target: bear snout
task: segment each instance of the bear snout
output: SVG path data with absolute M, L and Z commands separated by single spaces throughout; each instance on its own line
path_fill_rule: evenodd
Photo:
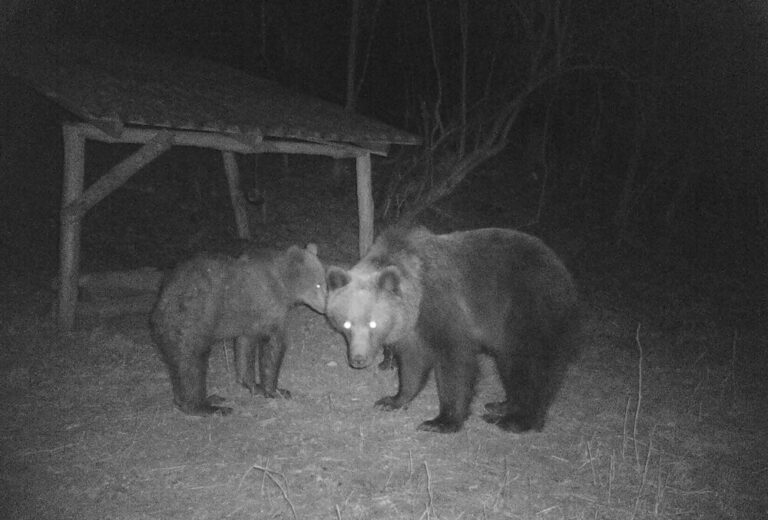
M 368 357 L 364 355 L 360 354 L 350 355 L 349 360 L 349 364 L 351 368 L 360 369 L 365 368 L 370 365 L 370 361 Z

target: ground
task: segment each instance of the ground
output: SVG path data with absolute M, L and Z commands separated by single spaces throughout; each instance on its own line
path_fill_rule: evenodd
M 56 260 L 56 188 L 32 187 L 43 210 L 14 217 L 7 211 L 0 236 L 8 248 L 0 288 L 0 418 L 0 517 L 19 519 L 239 519 L 503 519 L 764 518 L 768 511 L 764 361 L 765 337 L 752 326 L 730 327 L 702 316 L 696 300 L 678 300 L 679 293 L 643 277 L 641 268 L 590 269 L 583 261 L 575 268 L 583 296 L 583 354 L 570 370 L 543 433 L 513 435 L 479 420 L 480 406 L 503 395 L 487 359 L 471 416 L 459 434 L 445 435 L 415 431 L 416 425 L 438 413 L 433 381 L 406 411 L 382 412 L 372 408 L 375 400 L 396 390 L 396 373 L 349 369 L 342 337 L 330 329 L 323 317 L 301 307 L 291 314 L 289 349 L 279 385 L 292 391 L 292 401 L 253 397 L 235 384 L 231 353 L 223 344 L 212 353 L 209 388 L 230 400 L 236 412 L 230 417 L 191 418 L 174 409 L 168 377 L 149 336 L 146 313 L 105 318 L 81 317 L 73 334 L 59 334 L 50 320 Z M 83 237 L 83 270 L 123 269 L 149 265 L 167 267 L 199 247 L 224 239 L 234 227 L 217 154 L 186 149 L 173 152 L 102 203 L 86 220 Z M 258 243 L 277 247 L 316 241 L 324 261 L 349 265 L 356 260 L 356 208 L 353 182 L 328 187 L 329 160 L 291 157 L 260 162 L 267 176 L 267 223 L 255 208 L 251 216 Z M 449 201 L 427 222 L 439 231 L 487 225 L 514 225 L 521 220 L 510 212 L 476 213 L 475 198 L 486 196 L 478 185 L 471 195 Z M 89 168 L 96 171 L 125 153 L 95 146 Z M 571 243 L 552 236 L 555 248 Z

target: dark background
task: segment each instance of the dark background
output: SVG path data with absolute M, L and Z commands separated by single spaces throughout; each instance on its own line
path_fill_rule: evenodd
M 564 252 L 587 283 L 614 283 L 628 296 L 661 287 L 680 306 L 702 301 L 701 315 L 729 326 L 760 325 L 766 320 L 768 217 L 767 140 L 768 10 L 761 1 L 669 1 L 587 0 L 582 2 L 392 1 L 361 0 L 357 80 L 360 87 L 356 110 L 430 139 L 439 128 L 460 128 L 461 94 L 462 18 L 467 30 L 466 97 L 470 127 L 479 128 L 512 99 L 523 103 L 504 149 L 465 177 L 448 203 L 473 192 L 484 196 L 461 198 L 478 213 L 514 205 L 520 227 L 539 214 L 529 231 L 578 243 Z M 6 3 L 0 28 L 7 38 L 30 37 L 45 39 L 98 38 L 212 59 L 253 74 L 274 79 L 289 88 L 344 104 L 351 6 L 349 1 L 101 1 L 38 1 Z M 3 220 L 0 229 L 6 272 L 55 272 L 61 159 L 59 122 L 69 116 L 11 77 L 0 74 Z M 534 57 L 551 71 L 551 78 L 527 92 Z M 392 187 L 380 172 L 376 182 L 378 208 Z M 435 158 L 456 156 L 456 140 L 435 151 Z M 379 215 L 382 222 L 394 220 L 396 215 Z M 420 217 L 427 222 L 433 213 L 427 210 Z

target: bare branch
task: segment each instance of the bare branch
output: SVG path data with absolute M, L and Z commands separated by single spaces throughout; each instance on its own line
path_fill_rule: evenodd
M 402 223 L 409 223 L 419 214 L 453 192 L 465 178 L 488 160 L 507 148 L 514 128 L 518 125 L 520 115 L 533 94 L 566 75 L 594 67 L 587 63 L 571 63 L 569 32 L 569 0 L 547 1 L 543 0 L 530 4 L 512 3 L 527 43 L 520 48 L 529 50 L 527 74 L 520 82 L 517 78 L 512 84 L 498 87 L 506 96 L 495 100 L 490 98 L 492 66 L 486 71 L 489 76 L 482 98 L 470 103 L 466 86 L 470 45 L 469 22 L 470 11 L 465 0 L 459 1 L 459 25 L 462 42 L 462 51 L 457 68 L 461 71 L 461 88 L 450 124 L 443 124 L 442 113 L 444 94 L 430 0 L 425 0 L 433 65 L 436 75 L 437 97 L 430 112 L 422 104 L 422 120 L 424 127 L 424 146 L 420 157 L 392 176 L 384 206 L 386 214 L 392 210 Z

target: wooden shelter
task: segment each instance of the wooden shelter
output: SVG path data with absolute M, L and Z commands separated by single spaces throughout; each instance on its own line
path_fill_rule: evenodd
M 1 50 L 2 63 L 10 74 L 18 77 L 80 119 L 63 125 L 64 145 L 63 193 L 61 210 L 58 321 L 62 330 L 71 330 L 74 323 L 78 288 L 81 221 L 86 212 L 120 186 L 140 169 L 174 145 L 203 147 L 221 151 L 239 237 L 250 238 L 245 199 L 240 188 L 239 175 L 235 154 L 279 153 L 284 154 L 311 154 L 356 159 L 357 189 L 359 213 L 359 245 L 361 256 L 373 240 L 373 207 L 371 181 L 371 154 L 385 155 L 390 144 L 417 145 L 420 139 L 408 133 L 326 102 L 289 91 L 279 85 L 209 61 L 124 47 L 98 41 L 86 43 L 27 44 Z M 86 189 L 84 185 L 85 143 L 87 139 L 111 143 L 133 143 L 143 145 Z

